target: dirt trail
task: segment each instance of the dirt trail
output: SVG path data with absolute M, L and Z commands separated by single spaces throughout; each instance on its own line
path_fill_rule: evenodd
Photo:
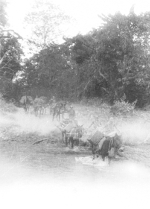
M 91 150 L 87 147 L 82 147 L 72 150 L 68 148 L 66 148 L 64 144 L 60 141 L 58 141 L 54 138 L 52 138 L 49 136 L 40 136 L 36 134 L 24 134 L 16 136 L 11 134 L 10 138 L 5 139 L 0 141 L 0 149 L 1 155 L 8 157 L 6 158 L 14 159 L 18 160 L 23 159 L 22 162 L 28 161 L 30 164 L 30 158 L 33 158 L 32 157 L 36 159 L 37 164 L 39 159 L 39 164 L 41 164 L 41 156 L 43 156 L 47 157 L 49 162 L 53 157 L 57 155 L 62 157 L 65 155 L 69 155 L 73 154 L 75 156 L 73 157 L 80 155 L 91 155 Z M 127 145 L 126 144 L 124 154 L 128 159 L 130 161 L 134 161 L 147 166 L 150 167 L 150 144 L 142 144 L 138 145 L 131 146 Z
M 61 176 L 73 176 L 73 178 L 80 175 L 86 177 L 93 179 L 93 176 L 105 175 L 107 171 L 100 172 L 90 167 L 84 166 L 76 162 L 75 159 L 77 157 L 90 156 L 91 152 L 88 147 L 75 148 L 73 151 L 65 147 L 61 140 L 61 135 L 60 130 L 55 130 L 57 129 L 54 123 L 51 119 L 49 115 L 47 115 L 44 117 L 38 118 L 32 115 L 27 115 L 21 112 L 14 114 L 10 114 L 1 119 L 0 134 L 0 153 L 1 159 L 7 159 L 7 161 L 13 164 L 17 163 L 21 166 L 24 166 L 31 170 L 35 172 L 41 172 L 45 174 L 50 174 L 59 178 Z M 117 164 L 117 160 L 121 165 L 125 162 L 129 162 L 137 163 L 148 168 L 150 167 L 150 144 L 138 143 L 139 141 L 133 146 L 126 145 L 124 153 L 128 160 L 119 158 L 111 164 Z M 84 124 L 85 119 L 88 122 L 87 127 L 91 124 L 91 120 L 87 120 L 87 114 L 81 115 L 78 113 L 86 113 L 78 107 L 77 111 L 77 115 L 81 124 Z M 128 133 L 129 128 L 125 123 L 124 133 Z M 117 169 L 112 172 L 110 168 L 109 173 L 116 173 Z M 130 123 L 130 130 L 132 127 L 132 123 Z M 134 130 L 138 130 L 136 125 Z M 140 126 L 142 130 L 142 126 L 140 122 Z M 145 129 L 143 129 L 144 134 L 145 133 Z M 133 138 L 131 134 L 129 136 Z M 107 125 L 110 126 L 109 122 Z

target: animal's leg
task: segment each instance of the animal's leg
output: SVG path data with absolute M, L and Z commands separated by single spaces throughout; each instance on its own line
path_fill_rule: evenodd
M 59 120 L 59 116 L 58 112 L 56 112 L 55 117 L 57 120 L 58 122 Z
M 102 160 L 105 161 L 105 156 L 102 156 Z
M 79 146 L 79 139 L 76 139 L 76 145 Z
M 99 157 L 99 155 L 95 153 L 93 153 L 93 161 L 94 159 Z
M 66 132 L 64 131 L 62 131 L 62 141 L 65 143 Z
M 68 138 L 65 134 L 65 145 L 68 146 Z
M 60 121 L 60 114 L 61 116 L 60 108 L 57 113 L 58 120 Z
M 74 140 L 72 136 L 70 137 L 69 138 L 69 143 L 72 149 L 73 149 L 74 145 Z
M 93 161 L 95 158 L 95 150 L 94 152 L 95 148 L 95 147 L 93 143 L 91 143 L 92 154 L 93 156 Z
M 94 161 L 95 157 L 95 156 L 94 153 L 92 158 Z
M 26 113 L 27 111 L 27 107 L 25 103 L 24 103 L 23 107 L 25 111 Z

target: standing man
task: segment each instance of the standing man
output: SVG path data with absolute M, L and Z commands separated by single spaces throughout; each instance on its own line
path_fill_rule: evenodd
M 69 119 L 71 120 L 75 120 L 75 114 L 76 116 L 75 111 L 73 107 L 74 106 L 70 106 L 69 113 Z

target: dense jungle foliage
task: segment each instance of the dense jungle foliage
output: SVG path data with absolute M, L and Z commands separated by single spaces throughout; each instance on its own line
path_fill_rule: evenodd
M 6 3 L 1 0 L 0 5 L 1 14 L 0 19 L 0 91 L 7 100 L 14 99 L 18 101 L 21 96 L 25 94 L 33 96 L 46 96 L 49 98 L 53 95 L 59 98 L 75 101 L 85 98 L 92 98 L 96 97 L 100 98 L 104 101 L 112 104 L 118 101 L 123 101 L 131 103 L 136 102 L 137 107 L 145 107 L 150 101 L 150 39 L 150 12 L 144 13 L 138 15 L 131 11 L 127 16 L 117 12 L 115 15 L 101 16 L 99 28 L 93 30 L 85 35 L 79 34 L 71 38 L 64 38 L 63 43 L 59 44 L 50 39 L 50 34 L 47 32 L 44 37 L 44 41 L 39 44 L 39 38 L 42 33 L 42 31 L 38 32 L 34 30 L 34 40 L 29 40 L 28 45 L 30 47 L 34 45 L 38 50 L 32 57 L 23 59 L 23 50 L 21 44 L 22 39 L 15 31 L 7 30 L 7 17 L 5 11 Z M 43 23 L 43 31 L 45 25 L 44 13 L 40 13 Z M 52 19 L 62 18 L 64 14 L 59 14 Z M 35 18 L 35 13 L 30 15 L 30 21 Z M 59 20 L 53 23 L 53 27 L 58 25 Z M 38 37 L 38 41 L 36 42 L 36 36 Z M 67 16 L 63 19 L 67 20 Z M 51 23 L 48 24 L 52 27 Z

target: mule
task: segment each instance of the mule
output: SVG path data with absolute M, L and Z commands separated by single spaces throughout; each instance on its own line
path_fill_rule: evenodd
M 106 157 L 108 157 L 109 162 L 111 162 L 109 161 L 117 156 L 115 155 L 120 155 L 118 156 L 123 157 L 123 155 L 121 153 L 123 150 L 122 142 L 119 135 L 115 134 L 116 135 L 112 137 L 108 136 L 105 137 L 102 144 L 101 143 L 101 147 L 99 146 L 97 150 L 94 152 L 99 156 L 100 154 L 103 160 L 104 162 Z
M 30 96 L 22 96 L 20 100 L 20 103 L 22 107 L 23 107 L 26 112 L 28 112 L 30 108 L 31 105 L 32 107 L 33 102 L 33 98 Z
M 46 113 L 46 108 L 47 106 L 46 101 L 43 97 L 39 97 L 39 99 L 37 96 L 33 102 L 33 106 L 34 112 L 36 116 L 39 115 L 44 115 L 42 114 Z
M 105 136 L 102 132 L 98 131 L 97 131 L 91 136 L 90 137 L 88 140 L 89 143 L 92 151 L 93 157 L 94 158 L 96 154 L 96 152 L 97 152 L 99 148 L 99 144 L 101 143 L 101 140 L 102 142 Z
M 70 131 L 64 130 L 63 129 L 62 134 L 63 141 L 64 141 L 66 146 L 67 146 L 69 145 L 73 150 L 74 146 L 74 145 L 79 146 L 80 138 L 81 138 L 83 134 L 83 130 L 82 126 L 77 125 L 77 126 L 72 128 Z
M 67 102 L 63 101 L 65 102 L 62 101 L 57 103 L 53 106 L 52 110 L 53 112 L 52 116 L 53 114 L 53 121 L 54 119 L 54 118 L 58 118 L 60 121 L 60 117 L 62 114 L 62 119 L 64 117 L 64 113 L 67 113 L 68 111 L 67 106 L 66 108 Z

